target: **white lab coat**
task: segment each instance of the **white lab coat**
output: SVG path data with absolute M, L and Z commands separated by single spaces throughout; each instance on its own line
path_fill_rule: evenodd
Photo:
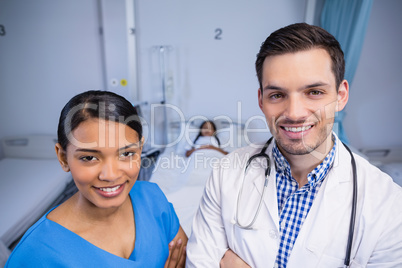
M 243 178 L 245 163 L 251 155 L 260 152 L 261 148 L 244 147 L 223 158 L 219 166 L 214 169 L 207 183 L 200 205 L 193 222 L 192 231 L 187 247 L 187 256 L 186 267 L 219 267 L 219 262 L 229 247 L 252 267 L 274 267 L 279 245 L 279 221 L 275 180 L 276 174 L 271 151 L 272 145 L 266 150 L 271 159 L 272 170 L 260 212 L 252 230 L 245 230 L 235 225 L 236 206 L 239 191 Z M 355 231 L 351 255 L 351 267 L 402 267 L 402 189 L 387 175 L 358 155 L 354 155 L 356 160 L 358 185 L 358 199 Z M 325 179 L 319 191 L 300 231 L 288 261 L 287 268 L 300 267 L 343 267 L 349 228 L 352 199 L 352 176 L 351 157 L 338 139 L 334 165 Z M 251 222 L 259 202 L 264 184 L 264 170 L 261 166 L 255 165 L 249 169 L 245 180 L 243 192 L 239 207 L 239 222 L 245 225 Z

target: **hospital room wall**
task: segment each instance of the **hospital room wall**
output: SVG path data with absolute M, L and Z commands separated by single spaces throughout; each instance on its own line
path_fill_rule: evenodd
M 402 154 L 402 140 L 401 136 L 402 130 L 402 92 L 401 88 L 402 82 L 402 54 L 400 46 L 402 42 L 402 32 L 400 28 L 402 24 L 402 0 L 374 0 L 371 14 L 361 56 L 354 79 L 351 85 L 349 102 L 346 108 L 345 129 L 352 145 L 357 148 L 370 149 L 390 149 L 394 151 L 398 150 L 398 154 Z M 402 155 L 398 156 L 402 162 Z
M 103 79 L 98 18 L 96 0 L 75 0 L 63 1 L 41 0 L 30 1 L 22 0 L 0 0 L 0 22 L 5 28 L 6 34 L 0 38 L 0 137 L 22 135 L 49 134 L 56 135 L 58 119 L 62 106 L 75 94 L 88 89 L 103 88 Z
M 270 1 L 256 0 L 249 2 L 240 1 L 233 5 L 233 1 L 169 2 L 171 6 L 165 6 L 162 0 L 136 0 L 136 34 L 139 39 L 139 96 L 144 100 L 157 102 L 160 98 L 157 61 L 153 46 L 169 45 L 174 49 L 170 50 L 168 65 L 172 78 L 168 97 L 184 111 L 187 117 L 198 114 L 210 116 L 221 114 L 237 117 L 240 100 L 242 120 L 261 113 L 257 106 L 257 82 L 254 72 L 255 55 L 261 42 L 269 32 L 285 24 L 304 20 L 305 1 Z M 105 84 L 96 0 L 74 0 L 66 1 L 40 0 L 31 1 L 21 0 L 0 0 L 0 24 L 6 26 L 6 35 L 0 37 L 0 136 L 55 133 L 60 109 L 71 96 L 84 90 L 104 88 Z M 401 0 L 375 0 L 360 62 L 351 89 L 351 96 L 346 111 L 345 128 L 352 145 L 358 148 L 377 147 L 401 147 L 401 91 L 398 86 L 402 84 L 400 43 L 401 39 Z M 218 29 L 222 30 L 221 39 L 215 39 Z
M 128 33 L 127 26 L 132 27 L 134 11 L 132 5 L 129 13 L 126 8 L 133 4 L 134 0 L 111 1 L 107 0 L 72 0 L 64 1 L 42 0 L 29 1 L 25 0 L 0 0 L 0 24 L 6 29 L 0 38 L 0 137 L 37 134 L 56 135 L 59 114 L 62 107 L 75 94 L 91 89 L 108 89 L 118 93 L 128 98 L 132 97 L 132 84 L 130 80 L 136 80 L 132 75 L 128 77 L 128 59 L 135 63 L 126 43 L 133 44 L 133 34 Z M 135 44 L 131 50 L 135 52 Z M 128 81 L 123 85 L 120 81 Z
M 137 12 L 136 17 L 139 28 L 138 36 L 139 40 L 140 94 L 143 98 L 158 100 L 161 95 L 156 45 L 169 45 L 167 73 L 167 95 L 170 102 L 176 104 L 187 117 L 195 115 L 204 115 L 211 117 L 222 114 L 237 118 L 239 113 L 238 105 L 241 105 L 241 120 L 244 121 L 253 116 L 262 116 L 257 104 L 257 82 L 254 69 L 254 60 L 260 44 L 271 31 L 286 24 L 303 20 L 306 2 L 315 2 L 322 7 L 323 1 L 255 1 L 244 3 L 229 1 L 204 1 L 200 2 L 176 1 L 176 5 L 167 5 L 162 1 L 153 1 L 137 0 L 136 4 Z M 389 149 L 402 148 L 402 140 L 400 136 L 402 129 L 402 110 L 401 70 L 402 55 L 400 48 L 402 33 L 399 28 L 402 23 L 401 10 L 402 0 L 374 0 L 366 37 L 356 75 L 351 85 L 349 103 L 346 108 L 345 129 L 352 146 L 359 149 L 374 148 L 385 148 Z M 217 28 L 222 30 L 221 39 L 217 40 L 213 37 Z M 158 9 L 153 6 L 157 2 Z M 317 23 L 317 15 L 313 20 Z
M 306 1 L 294 0 L 255 0 L 251 1 L 213 0 L 198 1 L 178 0 L 174 1 L 154 0 L 136 0 L 136 19 L 138 44 L 139 92 L 142 99 L 155 104 L 163 100 L 162 75 L 165 75 L 166 102 L 175 106 L 168 109 L 170 122 L 181 118 L 190 119 L 197 116 L 204 116 L 210 119 L 219 116 L 229 117 L 235 121 L 244 123 L 252 117 L 254 127 L 266 128 L 265 120 L 257 104 L 258 81 L 256 77 L 254 63 L 256 55 L 262 42 L 270 32 L 291 23 L 304 21 L 305 17 Z M 161 70 L 159 65 L 162 58 L 159 47 L 165 46 L 165 68 Z

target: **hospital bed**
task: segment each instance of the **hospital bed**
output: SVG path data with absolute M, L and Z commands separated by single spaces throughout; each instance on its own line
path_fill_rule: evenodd
M 198 208 L 205 184 L 211 173 L 213 166 L 217 164 L 223 154 L 215 150 L 209 149 L 196 150 L 189 158 L 185 156 L 185 149 L 186 145 L 193 141 L 201 124 L 201 120 L 195 120 L 190 122 L 174 122 L 170 124 L 171 128 L 176 129 L 172 135 L 175 142 L 171 143 L 159 156 L 157 160 L 151 176 L 150 181 L 158 184 L 166 196 L 168 200 L 172 203 L 179 218 L 181 226 L 189 237 L 191 230 L 192 220 Z M 222 149 L 229 152 L 246 145 L 250 143 L 264 143 L 270 135 L 266 127 L 265 123 L 259 130 L 258 135 L 247 135 L 244 124 L 235 122 L 226 118 L 221 120 L 214 120 L 218 130 L 218 137 L 220 141 Z M 267 131 L 260 130 L 265 128 Z
M 191 234 L 191 227 L 193 218 L 198 208 L 205 184 L 211 173 L 213 165 L 224 155 L 214 150 L 200 150 L 196 151 L 188 158 L 185 157 L 185 145 L 190 141 L 194 140 L 196 133 L 195 128 L 199 128 L 200 122 L 196 123 L 185 122 L 185 124 L 176 122 L 173 126 L 181 135 L 180 141 L 176 144 L 167 147 L 163 153 L 159 155 L 151 176 L 150 181 L 158 184 L 166 196 L 168 200 L 172 203 L 179 218 L 181 226 L 188 236 Z M 218 136 L 225 151 L 230 152 L 240 147 L 252 144 L 263 144 L 271 135 L 268 130 L 261 126 L 250 128 L 259 131 L 251 133 L 247 133 L 251 126 L 225 121 L 217 121 L 215 123 L 218 129 Z M 395 182 L 402 185 L 402 164 L 398 163 L 379 166 L 381 169 L 392 176 Z M 353 152 L 368 160 L 371 160 L 364 153 L 349 145 Z
M 72 182 L 72 178 L 70 174 L 63 171 L 57 159 L 54 148 L 56 140 L 53 136 L 29 136 L 23 137 L 2 138 L 1 145 L 4 156 L 0 161 L 0 211 L 1 215 L 0 226 L 0 267 L 4 264 L 12 248 L 19 239 L 30 226 L 36 221 L 52 206 L 60 202 L 66 189 Z

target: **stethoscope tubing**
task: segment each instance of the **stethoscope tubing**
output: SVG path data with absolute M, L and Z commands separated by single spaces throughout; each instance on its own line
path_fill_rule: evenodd
M 236 225 L 243 229 L 251 230 L 260 212 L 265 193 L 268 183 L 268 179 L 271 170 L 270 159 L 266 152 L 267 149 L 273 138 L 271 137 L 265 144 L 259 153 L 254 155 L 249 158 L 246 164 L 245 171 L 243 178 L 242 184 L 238 194 L 235 219 Z M 241 200 L 242 191 L 244 187 L 245 177 L 248 168 L 252 161 L 259 157 L 263 157 L 267 162 L 267 167 L 265 171 L 265 178 L 264 185 L 260 201 L 257 208 L 256 212 L 252 220 L 249 224 L 244 225 L 240 224 L 238 217 L 240 198 Z M 352 152 L 349 147 L 343 144 L 351 156 L 351 160 L 353 180 L 352 206 L 347 245 L 344 263 L 344 267 L 350 267 L 350 259 L 352 247 L 356 217 L 357 197 L 357 172 L 355 159 Z
M 351 217 L 350 221 L 348 239 L 344 264 L 345 266 L 343 267 L 349 267 L 350 263 L 351 247 L 352 247 L 354 231 L 356 215 L 357 199 L 357 171 L 355 159 L 349 147 L 344 144 L 345 147 L 348 151 L 351 157 L 351 161 L 353 177 L 353 191 L 352 202 Z
M 245 171 L 242 182 L 242 185 L 239 191 L 237 200 L 236 213 L 236 225 L 243 229 L 251 230 L 259 214 L 263 201 L 268 183 L 268 178 L 270 174 L 271 169 L 270 166 L 270 159 L 268 155 L 266 154 L 266 150 L 270 143 L 272 139 L 272 136 L 265 144 L 260 152 L 260 153 L 254 155 L 249 158 L 246 164 Z M 251 162 L 258 157 L 263 157 L 267 162 L 267 167 L 265 171 L 265 177 L 264 184 L 260 200 L 255 214 L 252 220 L 249 224 L 243 225 L 239 222 L 238 217 L 239 206 L 243 188 L 244 188 L 245 176 Z

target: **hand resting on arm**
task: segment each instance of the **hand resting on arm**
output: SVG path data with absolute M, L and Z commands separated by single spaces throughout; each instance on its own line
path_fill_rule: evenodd
M 222 258 L 220 262 L 220 267 L 223 268 L 250 268 L 250 266 L 246 263 L 236 254 L 230 249 L 228 249 Z
M 165 268 L 184 268 L 185 266 L 186 254 L 186 247 L 188 239 L 187 236 L 183 230 L 181 226 L 176 236 L 169 244 L 169 255 L 164 267 Z

